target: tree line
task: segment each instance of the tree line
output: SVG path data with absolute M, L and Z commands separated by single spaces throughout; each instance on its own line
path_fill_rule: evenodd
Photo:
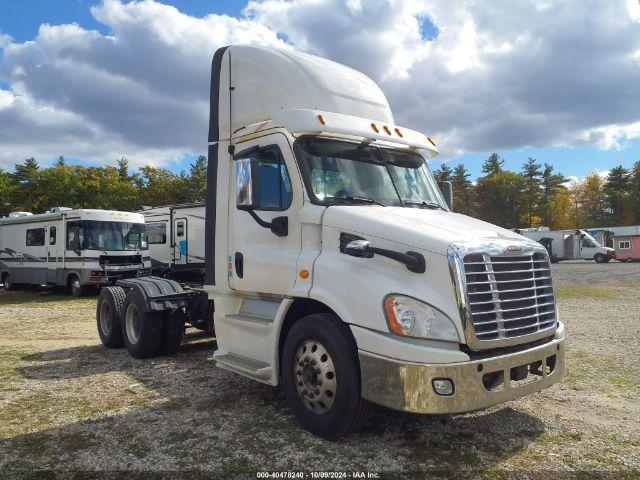
M 454 189 L 454 210 L 508 228 L 547 226 L 553 229 L 581 228 L 607 225 L 616 226 L 640 224 L 640 160 L 629 170 L 621 166 L 614 167 L 605 178 L 594 172 L 579 181 L 569 181 L 548 163 L 541 164 L 529 157 L 518 172 L 506 170 L 499 154 L 493 153 L 483 163 L 481 176 L 474 181 L 464 165 L 460 164 L 452 168 L 443 163 L 434 173 L 437 182 L 451 181 Z M 53 207 L 92 208 L 131 211 L 146 206 L 170 205 L 205 200 L 207 159 L 200 155 L 191 165 L 188 172 L 174 173 L 166 169 L 147 166 L 141 167 L 138 172 L 131 172 L 126 158 L 118 159 L 115 165 L 102 167 L 69 165 L 62 156 L 51 167 L 41 168 L 33 157 L 15 165 L 13 172 L 0 171 L 0 217 L 14 211 L 44 212 Z
M 604 178 L 596 172 L 589 173 L 584 179 L 568 181 L 562 174 L 554 171 L 554 167 L 547 163 L 542 164 L 530 157 L 523 164 L 519 173 L 504 169 L 504 161 L 498 153 L 493 153 L 483 162 L 482 175 L 473 183 L 465 166 L 460 164 L 452 168 L 443 163 L 434 174 L 440 186 L 445 181 L 452 181 L 454 193 L 454 210 L 507 228 L 526 228 L 544 226 L 554 229 L 585 228 L 599 226 L 620 226 L 640 224 L 640 161 L 636 162 L 630 170 L 618 165 Z
M 189 172 L 182 171 L 178 175 L 166 169 L 147 166 L 141 167 L 138 172 L 131 172 L 127 158 L 118 159 L 115 166 L 96 167 L 92 166 L 69 165 L 62 156 L 51 167 L 41 168 L 34 158 L 27 159 L 22 163 L 16 164 L 13 173 L 0 171 L 0 216 L 4 216 L 13 211 L 27 211 L 35 213 L 42 213 L 53 207 L 60 206 L 79 208 L 109 209 L 131 211 L 139 209 L 143 206 L 154 206 L 203 201 L 205 197 L 207 161 L 205 156 L 199 156 L 190 166 Z

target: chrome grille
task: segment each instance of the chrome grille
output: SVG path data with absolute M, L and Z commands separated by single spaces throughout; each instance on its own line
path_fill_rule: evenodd
M 546 330 L 551 334 L 556 324 L 555 299 L 548 256 L 540 251 L 531 254 L 494 256 L 484 253 L 468 253 L 463 258 L 463 271 L 468 303 L 468 315 L 475 336 L 478 341 L 493 341 L 533 335 Z

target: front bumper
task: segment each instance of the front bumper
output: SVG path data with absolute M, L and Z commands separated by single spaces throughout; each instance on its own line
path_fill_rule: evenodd
M 555 338 L 544 344 L 513 353 L 459 363 L 439 364 L 423 364 L 398 361 L 362 351 L 359 352 L 362 382 L 362 397 L 370 401 L 396 410 L 419 413 L 456 413 L 476 410 L 525 396 L 543 389 L 562 380 L 565 372 L 565 336 L 561 338 Z M 436 394 L 432 383 L 434 379 L 450 379 L 454 385 L 453 395 L 443 396 Z M 525 365 L 527 374 L 525 379 L 517 381 L 511 379 L 514 372 L 516 377 L 523 372 Z M 501 376 L 503 380 L 500 386 L 495 385 Z M 538 371 L 541 375 L 534 375 L 531 371 Z

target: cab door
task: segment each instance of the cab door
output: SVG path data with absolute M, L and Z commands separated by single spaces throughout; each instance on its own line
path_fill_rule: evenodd
M 232 167 L 231 199 L 229 203 L 230 213 L 230 233 L 227 270 L 230 288 L 243 291 L 284 295 L 294 286 L 296 279 L 296 263 L 301 250 L 301 237 L 300 212 L 303 202 L 302 187 L 291 147 L 286 137 L 282 134 L 275 134 L 237 144 Z M 237 161 L 255 158 L 257 165 L 257 182 L 252 185 L 257 191 L 258 204 L 249 211 L 239 208 L 236 202 L 235 188 L 238 183 Z M 278 235 L 265 225 L 278 218 L 286 217 L 287 227 L 287 235 Z

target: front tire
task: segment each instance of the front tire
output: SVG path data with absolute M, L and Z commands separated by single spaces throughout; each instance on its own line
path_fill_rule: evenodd
M 81 283 L 79 278 L 75 275 L 69 276 L 68 285 L 68 289 L 70 294 L 74 297 L 78 298 L 84 296 L 85 290 Z
M 124 341 L 122 335 L 122 318 L 124 310 L 125 292 L 121 287 L 115 286 L 101 288 L 100 294 L 97 301 L 96 314 L 97 327 L 100 338 L 104 346 L 108 348 L 118 348 L 124 346 Z
M 281 360 L 285 393 L 298 421 L 307 430 L 325 439 L 334 440 L 359 427 L 366 420 L 370 404 L 360 397 L 360 373 L 355 342 L 348 327 L 334 314 L 321 313 L 306 316 L 294 324 L 286 338 Z
M 158 352 L 162 338 L 163 320 L 161 316 L 163 312 L 144 312 L 144 303 L 140 296 L 136 291 L 132 289 L 126 295 L 123 307 L 122 334 L 125 346 L 132 357 L 140 359 L 155 356 Z
M 605 259 L 604 255 L 600 254 L 596 254 L 594 257 L 594 261 L 597 263 L 604 263 L 606 259 Z
M 11 282 L 10 275 L 8 273 L 4 275 L 3 280 L 4 289 L 7 291 L 10 291 L 14 289 L 15 288 Z

